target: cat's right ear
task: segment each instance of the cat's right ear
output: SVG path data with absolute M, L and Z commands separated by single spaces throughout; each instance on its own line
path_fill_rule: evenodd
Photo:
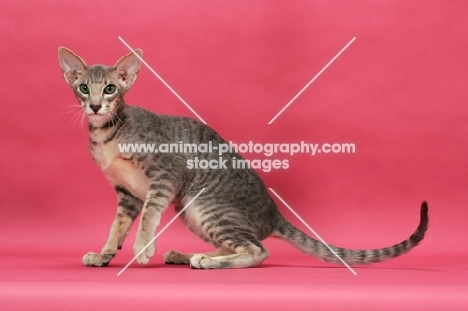
M 64 77 L 68 84 L 72 85 L 83 73 L 87 67 L 86 63 L 80 57 L 75 54 L 70 50 L 64 47 L 60 47 L 58 50 L 58 56 L 60 65 L 63 72 L 64 73 Z

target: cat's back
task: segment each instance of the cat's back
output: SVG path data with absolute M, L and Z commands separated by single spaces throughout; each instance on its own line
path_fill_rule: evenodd
M 155 142 L 178 143 L 181 141 L 185 143 L 205 143 L 209 142 L 218 143 L 222 143 L 226 141 L 214 130 L 208 126 L 196 120 L 189 117 L 165 115 L 156 114 L 143 108 L 136 106 L 126 106 L 128 118 L 128 124 L 132 133 L 141 139 L 145 139 L 149 142 Z

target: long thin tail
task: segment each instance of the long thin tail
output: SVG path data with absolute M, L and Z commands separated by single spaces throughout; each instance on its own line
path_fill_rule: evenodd
M 329 245 L 348 265 L 359 265 L 380 262 L 397 257 L 408 252 L 422 241 L 428 226 L 428 205 L 424 201 L 421 206 L 420 217 L 420 221 L 419 225 L 413 234 L 407 239 L 399 243 L 389 247 L 369 250 L 357 250 L 341 248 Z M 324 261 L 343 264 L 330 250 L 326 245 L 319 241 L 311 238 L 294 226 L 281 216 L 278 219 L 276 227 L 273 235 L 283 239 L 305 253 L 316 257 Z

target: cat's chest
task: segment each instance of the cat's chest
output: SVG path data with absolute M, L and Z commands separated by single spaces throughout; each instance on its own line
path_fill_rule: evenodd
M 92 157 L 101 168 L 108 180 L 115 186 L 120 186 L 125 188 L 135 196 L 143 200 L 146 198 L 148 189 L 149 181 L 145 173 L 140 169 L 131 161 L 120 156 L 118 152 L 117 144 L 111 143 L 104 145 L 96 145 L 91 150 Z
M 111 162 L 109 166 L 102 170 L 110 182 L 115 186 L 121 186 L 125 188 L 130 191 L 133 195 L 143 200 L 145 200 L 148 191 L 149 181 L 147 177 L 144 172 L 135 166 L 131 161 L 119 157 L 115 157 Z
M 102 170 L 106 169 L 110 165 L 113 160 L 119 156 L 118 148 L 117 144 L 113 141 L 105 144 L 103 143 L 96 143 L 90 145 L 90 153 L 95 162 L 99 165 Z

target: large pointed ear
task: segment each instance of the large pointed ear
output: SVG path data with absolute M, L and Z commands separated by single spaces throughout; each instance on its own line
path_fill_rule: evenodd
M 115 66 L 116 70 L 116 74 L 120 84 L 127 90 L 131 87 L 137 78 L 137 74 L 140 68 L 141 64 L 140 57 L 141 59 L 143 55 L 143 51 L 141 49 L 137 49 L 123 57 L 117 62 Z M 135 56 L 136 53 L 139 57 Z
M 75 54 L 70 50 L 64 47 L 59 47 L 58 52 L 59 62 L 65 78 L 68 84 L 72 85 L 84 72 L 87 68 L 86 64 L 80 57 Z

